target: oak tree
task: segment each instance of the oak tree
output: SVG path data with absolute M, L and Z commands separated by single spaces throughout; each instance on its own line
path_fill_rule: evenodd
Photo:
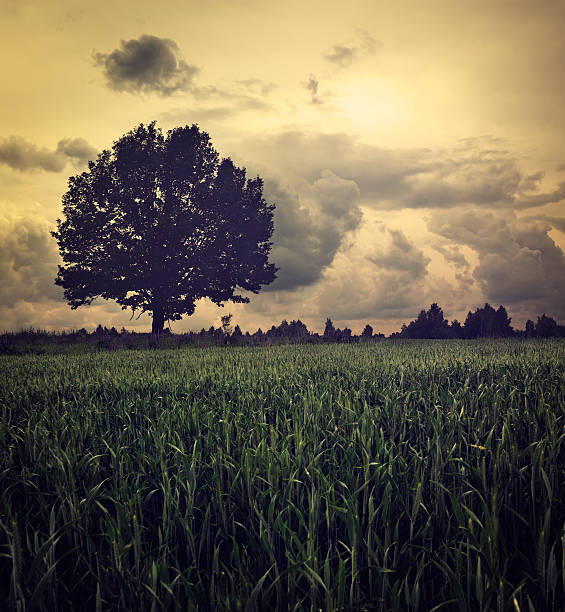
M 97 297 L 114 300 L 125 309 L 152 314 L 152 333 L 161 335 L 166 320 L 177 320 L 194 312 L 196 300 L 206 297 L 219 305 L 226 301 L 248 302 L 249 298 L 236 291 L 257 292 L 276 278 L 276 267 L 269 262 L 274 207 L 263 199 L 263 183 L 260 177 L 247 179 L 245 168 L 239 168 L 228 158 L 220 159 L 208 135 L 195 125 L 175 128 L 164 135 L 153 121 L 147 125 L 142 124 L 116 141 L 110 150 L 104 150 L 89 165 L 88 170 L 69 179 L 68 190 L 63 197 L 63 219 L 57 219 L 57 229 L 53 234 L 57 241 L 63 261 L 55 282 L 64 288 L 65 296 L 72 309 L 92 302 Z

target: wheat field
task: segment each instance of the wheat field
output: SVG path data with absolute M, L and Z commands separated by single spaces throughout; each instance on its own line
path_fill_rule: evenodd
M 0 355 L 0 596 L 12 610 L 453 610 L 540 611 L 565 609 L 565 342 L 557 340 L 387 341 L 369 344 L 98 351 L 43 355 Z

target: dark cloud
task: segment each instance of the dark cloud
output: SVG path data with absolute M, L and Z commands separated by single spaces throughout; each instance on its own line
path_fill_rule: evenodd
M 85 164 L 90 160 L 96 159 L 97 150 L 88 143 L 85 139 L 79 138 L 66 138 L 59 141 L 56 151 L 57 154 L 65 156 L 69 158 L 77 165 Z
M 310 285 L 319 280 L 324 269 L 331 264 L 336 254 L 343 243 L 346 233 L 358 227 L 361 221 L 361 212 L 357 203 L 359 192 L 358 188 L 353 181 L 344 180 L 330 171 L 325 171 L 307 190 L 303 203 L 299 197 L 272 180 L 265 182 L 265 193 L 267 200 L 275 203 L 275 229 L 273 239 L 272 261 L 279 267 L 278 278 L 267 290 L 289 290 Z
M 35 170 L 39 169 L 49 172 L 58 172 L 63 169 L 67 161 L 64 156 L 49 150 L 44 147 L 40 148 L 19 136 L 11 136 L 0 141 L 0 162 L 16 170 L 22 171 Z
M 342 178 L 329 169 L 321 172 L 321 177 L 312 184 L 312 194 L 315 200 L 320 218 L 338 228 L 342 232 L 350 231 L 358 227 L 362 216 L 358 204 L 360 190 L 354 181 Z
M 49 172 L 61 172 L 69 161 L 79 165 L 96 156 L 96 150 L 83 138 L 64 139 L 59 142 L 55 151 L 51 151 L 45 147 L 41 148 L 19 136 L 11 136 L 0 141 L 0 162 L 16 170 L 23 171 L 43 170 Z
M 307 81 L 303 84 L 304 88 L 310 93 L 311 104 L 322 104 L 322 100 L 319 98 L 318 94 L 319 82 L 315 75 L 310 74 Z
M 407 190 L 403 183 L 406 176 L 426 171 L 429 166 L 429 149 L 397 150 L 376 147 L 360 143 L 355 137 L 342 133 L 327 134 L 316 132 L 305 132 L 294 130 L 279 133 L 269 137 L 255 139 L 246 145 L 248 156 L 260 161 L 261 165 L 270 168 L 276 168 L 281 175 L 288 176 L 298 180 L 315 181 L 322 169 L 330 169 L 339 176 L 355 181 L 359 187 L 362 200 L 390 199 Z
M 533 216 L 522 217 L 521 221 L 525 223 L 543 223 L 548 225 L 550 227 L 547 229 L 555 229 L 562 232 L 565 232 L 565 217 L 559 217 L 543 215 L 537 215 Z
M 565 199 L 565 182 L 561 182 L 557 188 L 550 193 L 532 194 L 525 194 L 521 195 L 515 199 L 512 206 L 513 208 L 522 209 L 543 206 L 547 204 L 560 202 Z
M 451 240 L 457 245 L 466 245 L 475 250 L 480 261 L 473 273 L 488 300 L 506 305 L 529 304 L 530 311 L 554 313 L 559 316 L 565 316 L 565 255 L 548 234 L 552 226 L 543 218 L 519 218 L 510 211 L 487 211 L 474 208 L 454 211 L 447 216 L 438 212 L 432 214 L 428 221 L 428 228 L 433 232 Z
M 280 173 L 311 181 L 323 169 L 331 170 L 341 177 L 355 181 L 359 188 L 362 203 L 375 209 L 390 210 L 408 208 L 448 208 L 470 205 L 523 209 L 565 200 L 565 182 L 549 192 L 539 192 L 543 176 L 542 172 L 526 175 L 520 169 L 517 159 L 505 150 L 491 146 L 498 144 L 491 139 L 468 139 L 455 148 L 415 149 L 395 149 L 366 145 L 348 134 L 329 134 L 289 131 L 264 139 L 257 139 L 248 145 L 250 153 L 263 164 L 279 168 Z
M 540 220 L 548 222 L 553 228 L 565 233 L 565 218 L 559 217 L 545 217 L 545 216 L 540 218 Z
M 265 290 L 289 290 L 314 283 L 320 277 L 321 271 L 331 260 L 326 249 L 322 247 L 315 230 L 315 225 L 309 210 L 300 204 L 298 197 L 286 190 L 274 181 L 265 181 L 265 196 L 268 201 L 276 204 L 272 255 L 271 259 L 279 269 L 276 281 Z
M 94 53 L 95 63 L 103 69 L 108 85 L 113 90 L 133 93 L 140 92 L 155 92 L 162 96 L 169 96 L 177 91 L 190 89 L 194 78 L 199 70 L 196 66 L 188 64 L 182 57 L 178 45 L 172 39 L 143 34 L 137 39 L 124 40 L 120 41 L 120 47 L 109 53 Z
M 31 302 L 43 302 L 47 300 L 62 300 L 62 291 L 54 284 L 59 258 L 56 242 L 49 233 L 48 225 L 33 218 L 3 219 L 0 246 L 0 276 L 3 280 L 0 284 L 0 306 L 10 306 L 20 300 Z
M 429 160 L 429 165 L 425 172 L 412 175 L 406 178 L 404 182 L 407 189 L 403 202 L 411 208 L 438 207 L 449 207 L 460 204 L 496 204 L 511 205 L 514 199 L 513 195 L 520 187 L 521 175 L 516 163 L 504 152 L 475 150 L 464 148 L 455 151 L 432 153 L 434 159 Z

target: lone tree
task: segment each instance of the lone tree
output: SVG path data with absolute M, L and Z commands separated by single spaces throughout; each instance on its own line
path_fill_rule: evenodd
M 256 293 L 276 278 L 276 267 L 268 261 L 271 245 L 274 205 L 268 204 L 262 196 L 263 183 L 260 177 L 246 180 L 246 169 L 236 167 L 229 158 L 220 159 L 208 135 L 195 125 L 175 128 L 164 134 L 153 122 L 147 125 L 142 124 L 116 141 L 110 150 L 102 151 L 86 172 L 70 177 L 68 190 L 63 197 L 64 220 L 57 219 L 56 238 L 64 264 L 60 266 L 55 283 L 63 287 L 66 299 L 73 309 L 92 302 L 96 297 L 115 300 L 126 310 L 152 313 L 152 334 L 161 335 L 166 320 L 177 320 L 193 313 L 197 299 L 207 297 L 220 306 L 225 301 L 248 302 L 249 298 L 235 293 L 237 288 Z

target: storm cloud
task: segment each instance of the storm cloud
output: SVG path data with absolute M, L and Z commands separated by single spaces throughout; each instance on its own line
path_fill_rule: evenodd
M 20 218 L 2 219 L 0 226 L 0 276 L 2 280 L 0 287 L 0 306 L 12 306 L 16 300 L 22 300 L 28 302 L 43 302 L 47 300 L 62 300 L 62 291 L 54 284 L 59 258 L 56 243 L 49 233 L 49 227 L 45 222 L 29 217 Z
M 353 181 L 345 180 L 328 170 L 321 173 L 320 177 L 304 191 L 301 197 L 272 180 L 265 182 L 265 193 L 267 200 L 276 203 L 274 226 L 272 260 L 279 269 L 276 281 L 265 290 L 269 291 L 290 290 L 311 285 L 320 279 L 323 271 L 331 263 L 342 244 L 347 233 L 360 225 L 362 216 L 358 205 L 359 189 Z
M 169 96 L 178 91 L 187 90 L 191 88 L 195 76 L 199 70 L 196 66 L 187 63 L 183 58 L 176 42 L 167 38 L 161 38 L 151 35 L 143 34 L 138 39 L 121 40 L 118 48 L 109 53 L 94 53 L 95 64 L 102 69 L 105 76 L 108 87 L 116 91 L 134 93 L 143 92 L 147 93 L 154 92 L 162 96 Z
M 488 300 L 507 305 L 527 305 L 531 311 L 551 313 L 560 317 L 565 316 L 565 255 L 548 234 L 552 226 L 543 218 L 519 218 L 512 211 L 485 211 L 474 208 L 452 212 L 449 216 L 435 212 L 428 220 L 429 230 L 452 241 L 456 244 L 469 246 L 478 254 L 479 263 L 472 273 Z
M 90 160 L 96 159 L 97 150 L 84 139 L 80 138 L 66 138 L 59 141 L 57 146 L 56 153 L 65 156 L 77 165 L 85 164 Z
M 0 163 L 22 172 L 28 171 L 41 170 L 48 172 L 61 172 L 69 162 L 80 165 L 95 157 L 97 150 L 82 138 L 68 138 L 60 140 L 56 149 L 52 151 L 44 147 L 39 147 L 20 136 L 11 136 L 0 141 Z
M 364 144 L 353 136 L 340 133 L 329 134 L 294 130 L 284 132 L 248 143 L 249 153 L 266 165 L 279 168 L 281 173 L 299 179 L 313 180 L 322 169 L 328 169 L 346 179 L 352 180 L 359 186 L 361 204 L 380 210 L 435 208 L 449 208 L 472 205 L 488 207 L 522 209 L 542 206 L 565 200 L 565 182 L 547 192 L 542 190 L 543 172 L 525 174 L 514 156 L 489 139 L 466 139 L 454 148 L 387 148 Z

